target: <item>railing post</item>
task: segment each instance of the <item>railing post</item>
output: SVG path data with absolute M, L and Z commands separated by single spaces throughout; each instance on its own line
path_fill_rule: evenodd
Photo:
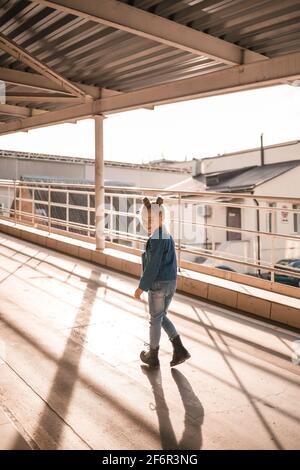
M 16 225 L 17 209 L 17 197 L 16 184 L 16 180 L 14 180 L 14 222 Z
M 274 236 L 272 236 L 271 243 L 271 264 L 273 269 L 275 268 L 275 259 L 274 255 L 275 241 Z M 271 281 L 274 282 L 275 280 L 275 274 L 274 270 L 272 270 L 271 273 Z
M 34 227 L 35 223 L 35 190 L 33 187 L 32 194 L 32 224 Z
M 136 248 L 137 248 L 136 233 L 136 224 L 137 220 L 136 213 L 137 215 L 136 201 L 136 197 L 134 194 L 133 199 L 133 215 L 134 213 L 133 222 L 133 233 L 135 240 L 133 243 L 133 247 Z
M 211 230 L 211 254 L 214 255 L 215 249 L 215 236 L 214 227 L 212 227 Z M 208 250 L 208 247 L 207 248 Z
M 271 230 L 272 234 L 271 239 L 271 265 L 274 270 L 275 264 L 275 249 L 274 251 L 275 245 L 275 239 L 273 234 L 274 232 L 274 225 L 275 227 L 274 220 L 274 212 L 272 208 L 271 211 Z M 275 273 L 273 269 L 271 272 L 271 281 L 274 282 L 275 278 Z
M 181 214 L 181 194 L 179 194 L 178 199 L 178 222 L 179 226 L 178 227 L 178 233 L 179 237 L 178 242 L 178 266 L 180 272 L 181 270 L 181 248 L 182 228 L 181 223 L 182 225 Z
M 90 238 L 90 195 L 88 192 L 87 196 L 88 206 L 87 205 L 88 210 L 87 215 L 88 215 L 87 219 L 88 227 L 88 235 Z
M 261 249 L 260 228 L 260 206 L 258 201 L 254 198 L 253 200 L 257 208 L 256 211 L 256 227 L 257 231 L 256 242 L 254 246 L 255 254 L 255 264 L 258 265 L 257 273 L 260 278 L 261 274 L 261 270 L 260 268 L 261 260 Z
M 48 229 L 49 235 L 51 232 L 51 189 L 49 184 L 48 186 Z
M 66 207 L 67 205 L 66 210 L 66 231 L 69 232 L 69 189 L 67 189 L 66 196 Z
M 110 235 L 110 239 L 111 243 L 113 241 L 113 237 L 112 233 L 113 227 L 113 197 L 114 196 L 110 195 L 110 229 L 109 227 Z

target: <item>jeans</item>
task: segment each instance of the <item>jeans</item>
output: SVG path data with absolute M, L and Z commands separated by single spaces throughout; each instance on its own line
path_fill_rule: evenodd
M 153 282 L 151 288 L 148 292 L 148 297 L 150 320 L 150 347 L 154 349 L 159 346 L 161 334 L 161 328 L 162 326 L 169 338 L 171 340 L 177 336 L 177 332 L 175 327 L 171 321 L 167 317 L 167 311 L 176 290 L 176 279 L 174 280 L 158 280 Z

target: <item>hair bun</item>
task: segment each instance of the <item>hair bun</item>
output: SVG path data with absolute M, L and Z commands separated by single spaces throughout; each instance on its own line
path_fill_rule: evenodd
M 163 203 L 163 198 L 160 196 L 158 196 L 156 200 L 156 204 L 162 205 Z
M 150 201 L 148 197 L 144 197 L 143 200 L 144 205 L 148 208 L 152 207 L 151 206 L 151 205 Z

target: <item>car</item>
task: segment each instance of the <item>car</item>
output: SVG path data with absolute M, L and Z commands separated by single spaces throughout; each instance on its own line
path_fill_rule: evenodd
M 197 256 L 196 258 L 195 256 L 194 262 L 199 264 L 203 264 L 206 260 L 207 262 L 207 258 L 203 256 Z
M 216 265 L 215 268 L 216 268 L 232 272 L 237 272 L 234 269 L 229 266 L 225 265 Z
M 236 270 L 231 267 L 230 266 L 221 264 L 222 265 L 215 265 L 213 261 L 202 256 L 199 256 L 194 259 L 194 261 L 195 263 L 202 264 L 205 266 L 213 268 L 216 268 L 232 272 L 237 272 Z
M 287 274 L 279 273 L 275 272 L 274 277 L 275 282 L 277 282 L 289 285 L 296 287 L 300 287 L 300 277 L 293 276 L 293 273 L 296 273 L 300 275 L 300 259 L 296 258 L 291 258 L 289 259 L 283 259 L 278 261 L 275 265 L 275 269 L 282 271 L 287 271 Z M 264 273 L 259 276 L 264 279 L 271 280 L 271 274 L 269 271 L 268 273 Z

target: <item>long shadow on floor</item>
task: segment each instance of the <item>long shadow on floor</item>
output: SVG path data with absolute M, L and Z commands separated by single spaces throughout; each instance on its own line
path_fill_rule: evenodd
M 142 364 L 141 368 L 143 372 L 147 377 L 151 385 L 155 401 L 155 408 L 157 415 L 162 449 L 167 450 L 176 450 L 180 449 L 191 450 L 199 450 L 202 446 L 202 426 L 204 419 L 204 410 L 200 401 L 194 392 L 190 384 L 184 375 L 176 369 L 171 369 L 172 376 L 178 388 L 185 412 L 184 425 L 183 433 L 181 438 L 178 443 L 170 417 L 169 409 L 165 397 L 162 382 L 162 378 L 160 369 L 152 369 Z
M 59 447 L 60 442 L 64 427 L 66 418 L 74 389 L 78 378 L 80 359 L 84 348 L 78 344 L 74 342 L 71 329 L 70 335 L 67 339 L 63 354 L 58 364 L 56 374 L 53 380 L 53 383 L 45 403 L 45 407 L 36 429 L 35 434 L 43 434 L 48 435 L 49 440 L 48 444 L 50 448 L 54 449 Z M 90 278 L 87 282 L 86 286 L 74 323 L 75 326 L 78 321 L 88 324 L 89 322 L 99 286 L 95 279 L 95 272 L 91 270 Z M 55 436 L 55 440 L 50 438 L 50 435 Z M 61 419 L 56 419 L 58 414 Z
M 37 450 L 38 448 L 39 447 L 35 447 L 31 448 L 29 444 L 26 442 L 22 436 L 18 436 L 12 446 L 10 450 Z
M 240 336 L 233 332 L 226 331 L 212 325 L 205 324 L 199 321 L 198 314 L 196 318 L 192 318 L 169 308 L 169 312 L 179 318 L 197 325 L 201 325 L 206 328 L 231 339 L 236 340 L 243 344 L 247 345 L 254 348 L 259 351 L 266 352 L 285 361 L 287 365 L 290 361 L 290 357 L 288 354 L 284 354 L 269 347 L 258 343 L 260 342 L 247 339 Z M 45 263 L 51 266 L 58 267 L 63 271 L 69 272 L 69 270 L 55 264 L 46 259 L 40 259 L 33 255 L 26 255 L 30 259 L 25 262 L 20 264 L 13 273 L 8 270 L 5 270 L 2 265 L 2 270 L 7 271 L 8 276 L 1 280 L 0 283 L 5 281 L 7 277 L 14 275 L 17 277 L 15 273 L 23 266 L 27 264 L 29 260 L 39 260 L 40 264 Z M 125 303 L 127 298 L 129 302 L 132 302 L 132 294 L 126 292 L 117 288 L 115 288 L 110 285 L 107 289 L 118 294 L 121 292 L 125 299 Z M 21 250 L 18 251 L 9 247 L 10 250 L 15 252 L 13 256 L 8 256 L 0 253 L 1 256 L 10 259 L 16 254 L 20 253 L 23 254 Z M 101 266 L 101 272 L 109 274 L 115 273 L 113 269 L 104 269 Z M 193 304 L 192 299 L 188 296 L 188 301 L 194 311 L 197 306 Z M 35 271 L 44 275 L 45 273 L 36 267 L 31 267 L 33 271 Z M 78 274 L 72 272 L 72 274 L 86 282 L 86 279 Z M 257 328 L 258 332 L 262 330 L 261 326 L 252 324 L 252 328 Z M 247 322 L 246 318 L 237 320 L 239 324 Z M 223 313 L 217 312 L 217 316 L 227 316 Z M 125 277 L 125 273 L 118 273 L 118 275 Z M 270 372 L 270 367 L 267 372 L 276 375 L 274 371 Z M 146 309 L 147 302 L 142 301 Z M 2 245 L 6 245 L 0 241 L 0 250 Z M 98 270 L 94 270 L 96 276 Z M 66 284 L 66 281 L 62 281 L 63 284 Z M 99 286 L 101 286 L 102 282 L 99 282 Z M 43 251 L 41 247 L 39 251 Z M 26 282 L 23 278 L 22 282 Z M 278 338 L 278 331 L 276 335 Z

